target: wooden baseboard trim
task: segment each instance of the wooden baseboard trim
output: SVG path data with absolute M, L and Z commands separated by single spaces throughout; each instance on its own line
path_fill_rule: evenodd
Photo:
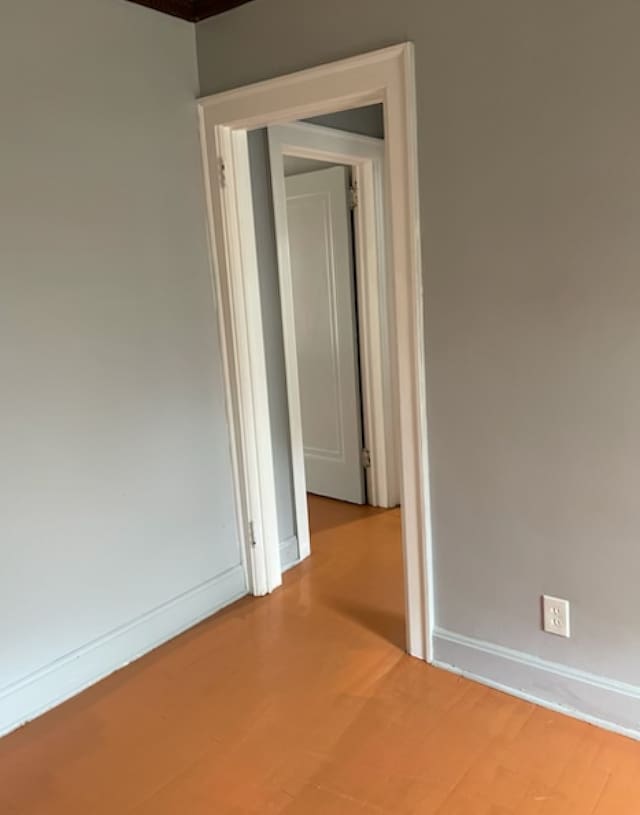
M 247 593 L 244 567 L 238 565 L 150 611 L 142 616 L 79 648 L 31 674 L 0 689 L 0 736 L 4 735 L 54 707 L 181 633 Z
M 434 665 L 441 668 L 464 676 L 504 692 L 615 732 L 640 740 L 640 687 L 542 659 L 533 655 L 438 628 L 434 631 Z

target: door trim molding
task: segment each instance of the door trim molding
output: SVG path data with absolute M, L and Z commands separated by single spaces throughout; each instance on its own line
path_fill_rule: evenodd
M 276 232 L 292 446 L 293 478 L 298 530 L 307 530 L 299 539 L 302 543 L 300 557 L 306 556 L 309 551 L 306 487 L 299 390 L 297 383 L 297 362 L 292 295 L 284 169 L 284 155 L 306 158 L 352 167 L 359 202 L 354 210 L 354 233 L 356 284 L 358 295 L 358 313 L 364 438 L 371 455 L 371 467 L 366 470 L 368 502 L 379 507 L 396 507 L 400 499 L 397 477 L 395 396 L 397 389 L 390 353 L 395 322 L 389 290 L 386 231 L 384 140 L 308 123 L 295 123 L 268 127 L 270 167 Z
M 246 130 L 381 102 L 384 106 L 386 170 L 391 224 L 393 298 L 396 311 L 395 356 L 398 374 L 399 412 L 407 646 L 408 653 L 431 662 L 433 613 L 431 525 L 428 467 L 422 267 L 420 243 L 414 53 L 410 42 L 207 97 L 199 101 L 209 220 L 223 349 L 228 377 L 230 416 L 234 441 L 233 460 L 240 515 L 240 533 L 248 548 L 249 585 L 256 594 L 273 590 L 281 580 L 276 510 L 273 465 L 266 383 L 266 364 L 259 303 L 257 263 L 249 171 Z M 251 520 L 254 540 L 248 540 Z

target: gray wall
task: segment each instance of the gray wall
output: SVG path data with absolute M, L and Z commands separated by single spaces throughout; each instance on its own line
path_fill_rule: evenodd
M 384 112 L 381 103 L 367 106 L 309 118 L 303 121 L 315 124 L 377 138 L 384 138 Z
M 259 268 L 263 325 L 267 366 L 270 417 L 274 450 L 274 463 L 279 532 L 283 565 L 288 566 L 297 559 L 297 541 L 293 540 L 297 535 L 295 519 L 288 408 L 277 259 L 267 131 L 261 128 L 249 133 L 249 149 L 258 260 Z M 383 112 L 381 104 L 364 107 L 312 118 L 307 121 L 320 125 L 376 137 L 383 137 Z
M 118 0 L 36 0 L 4 4 L 0 29 L 0 96 L 3 108 L 0 130 L 0 361 L 2 440 L 0 460 L 0 731 L 144 650 L 243 589 L 233 504 L 228 435 L 214 307 L 211 292 L 195 99 L 198 92 L 193 26 Z M 40 670 L 72 654 L 78 657 L 69 676 Z M 108 642 L 109 654 L 98 655 L 105 634 L 116 629 L 125 637 Z M 143 617 L 179 596 L 160 616 Z M 223 597 L 212 579 L 225 573 Z M 127 633 L 118 628 L 134 621 L 141 624 Z
M 337 166 L 342 166 L 317 160 L 285 155 L 283 158 L 283 166 L 285 178 L 301 174 L 312 172 Z
M 640 519 L 640 274 L 640 96 L 638 92 L 640 5 L 632 0 L 484 0 L 399 0 L 395 3 L 330 0 L 258 0 L 196 27 L 202 88 L 206 94 L 409 39 L 416 44 L 420 182 L 426 299 L 428 404 L 432 474 L 438 624 L 454 632 L 503 645 L 636 684 L 640 673 L 639 625 Z M 572 600 L 573 638 L 567 641 L 542 634 L 539 625 L 539 595 L 552 592 Z
M 259 271 L 262 314 L 267 366 L 269 404 L 273 449 L 279 534 L 284 558 L 291 555 L 284 549 L 296 535 L 296 530 L 287 393 L 279 288 L 278 267 L 267 133 L 265 128 L 248 133 L 249 149 Z M 297 543 L 293 543 L 294 555 L 293 560 L 297 560 Z

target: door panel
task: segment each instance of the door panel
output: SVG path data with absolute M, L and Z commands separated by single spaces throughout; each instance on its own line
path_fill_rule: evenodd
M 307 491 L 360 504 L 365 503 L 364 473 L 361 460 L 362 432 L 353 256 L 348 195 L 348 170 L 344 167 L 336 167 L 286 178 L 288 230 L 295 318 L 296 349 L 299 377 Z

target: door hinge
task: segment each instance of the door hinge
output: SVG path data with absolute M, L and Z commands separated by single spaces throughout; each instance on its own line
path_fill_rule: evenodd
M 353 180 L 350 185 L 349 190 L 349 204 L 351 211 L 357 208 L 359 204 L 359 194 L 358 190 L 357 181 Z
M 223 158 L 220 157 L 218 160 L 219 176 L 219 181 L 222 188 L 226 188 L 226 164 Z
M 255 526 L 253 521 L 249 521 L 249 539 L 252 547 L 255 547 L 257 544 L 255 533 Z
M 361 456 L 362 464 L 363 468 L 368 469 L 371 467 L 371 454 L 368 448 L 364 448 L 361 452 Z

